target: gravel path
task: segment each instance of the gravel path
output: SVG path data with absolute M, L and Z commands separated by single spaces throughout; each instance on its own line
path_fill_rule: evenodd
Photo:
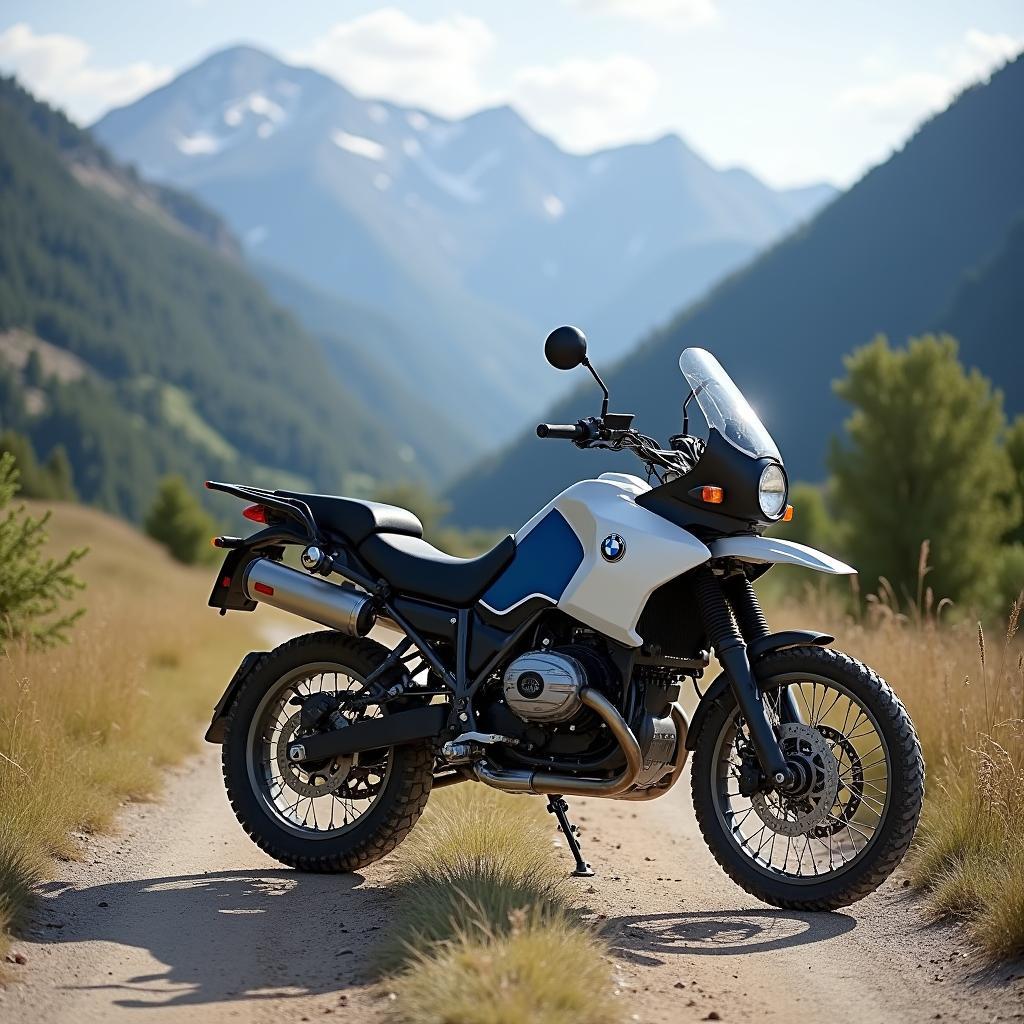
M 58 879 L 46 885 L 27 935 L 13 947 L 27 962 L 8 968 L 13 981 L 0 996 L 0 1020 L 22 1024 L 134 1020 L 139 1021 L 312 1020 L 329 1015 L 347 1023 L 379 1020 L 387 993 L 368 984 L 376 944 L 396 897 L 392 866 L 402 849 L 361 875 L 316 877 L 281 869 L 250 844 L 236 824 L 221 788 L 217 749 L 205 746 L 188 767 L 171 774 L 162 802 L 125 807 L 118 836 L 88 840 L 84 860 L 63 865 Z M 900 877 L 846 913 L 816 916 L 774 911 L 747 897 L 718 871 L 695 829 L 685 778 L 667 798 L 647 804 L 606 801 L 572 801 L 588 855 L 599 876 L 578 882 L 582 901 L 610 940 L 627 1018 L 647 1022 L 712 1020 L 845 1022 L 1024 1019 L 1024 964 L 986 975 L 955 931 L 927 924 Z

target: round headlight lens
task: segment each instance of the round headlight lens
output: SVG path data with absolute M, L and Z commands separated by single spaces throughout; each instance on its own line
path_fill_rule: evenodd
M 761 476 L 759 486 L 759 501 L 760 507 L 765 516 L 770 519 L 776 519 L 784 512 L 787 496 L 787 487 L 785 475 L 780 467 L 774 463 L 765 468 Z

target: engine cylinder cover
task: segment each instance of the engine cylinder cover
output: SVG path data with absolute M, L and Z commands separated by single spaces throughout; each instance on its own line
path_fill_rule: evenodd
M 576 658 L 553 652 L 534 651 L 521 655 L 508 666 L 503 677 L 503 691 L 508 708 L 525 721 L 562 722 L 576 714 L 583 707 L 578 695 L 587 682 L 585 670 Z

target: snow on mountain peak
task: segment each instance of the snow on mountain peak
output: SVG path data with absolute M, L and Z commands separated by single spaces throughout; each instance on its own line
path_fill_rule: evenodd
M 383 161 L 387 155 L 387 149 L 378 142 L 364 137 L 351 134 L 339 129 L 332 134 L 331 141 L 340 148 L 353 154 L 375 161 Z

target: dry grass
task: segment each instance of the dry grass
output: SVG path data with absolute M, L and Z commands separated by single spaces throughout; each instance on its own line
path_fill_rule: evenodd
M 622 1020 L 621 1007 L 613 992 L 610 973 L 597 938 L 564 919 L 536 921 L 521 911 L 502 935 L 491 935 L 476 929 L 413 958 L 409 969 L 398 977 L 394 985 L 394 1018 L 408 1024 L 613 1024 Z
M 1021 609 L 1020 600 L 1001 627 L 984 628 L 960 611 L 935 601 L 925 584 L 927 548 L 922 551 L 922 581 L 914 598 L 901 604 L 886 585 L 863 604 L 861 615 L 852 618 L 826 589 L 815 592 L 812 600 L 784 603 L 774 611 L 777 626 L 826 627 L 837 633 L 837 646 L 872 666 L 892 684 L 911 714 L 922 742 L 929 774 L 923 821 L 910 858 L 911 875 L 937 912 L 966 921 L 976 941 L 995 957 L 1024 956 L 1024 656 L 1017 634 Z
M 621 1009 L 614 996 L 610 968 L 600 939 L 573 914 L 565 866 L 553 846 L 554 826 L 542 800 L 508 796 L 469 783 L 435 795 L 416 830 L 404 844 L 401 868 L 405 894 L 384 963 L 400 970 L 388 984 L 395 995 L 392 1019 L 410 1024 L 487 1024 L 587 1022 L 607 1024 L 621 1020 Z M 571 963 L 571 972 L 551 967 Z
M 79 569 L 88 586 L 81 599 L 88 612 L 74 629 L 70 644 L 41 652 L 13 646 L 0 661 L 0 941 L 27 905 L 32 885 L 50 872 L 53 858 L 74 858 L 77 850 L 76 835 L 108 828 L 121 801 L 149 797 L 158 785 L 160 769 L 179 759 L 197 742 L 197 723 L 207 716 L 226 680 L 253 639 L 253 623 L 236 616 L 221 620 L 207 606 L 211 571 L 188 570 L 171 561 L 160 548 L 121 523 L 83 506 L 57 505 L 49 528 L 53 551 L 86 545 L 92 550 Z

